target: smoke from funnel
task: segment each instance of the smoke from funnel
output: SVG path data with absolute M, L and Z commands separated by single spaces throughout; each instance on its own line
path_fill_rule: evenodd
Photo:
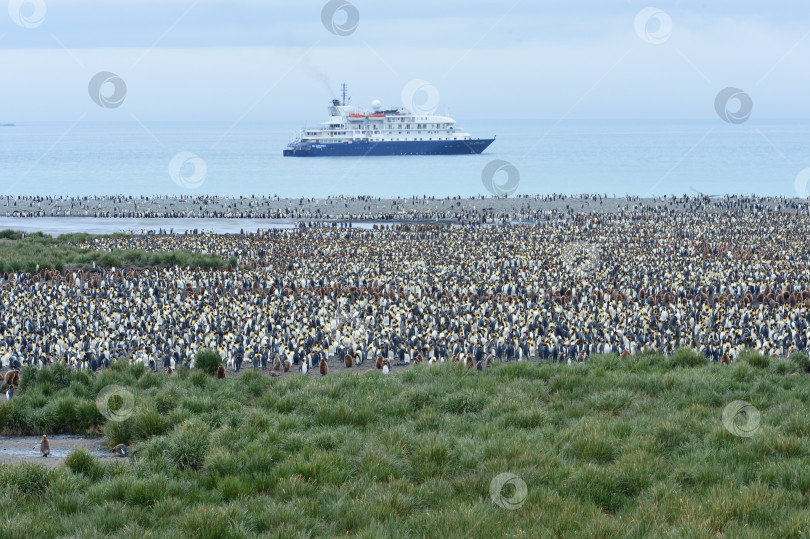
M 308 53 L 302 63 L 302 65 L 308 73 L 311 76 L 325 86 L 328 90 L 333 100 L 334 99 L 338 99 L 327 75 L 311 63 L 311 58 Z

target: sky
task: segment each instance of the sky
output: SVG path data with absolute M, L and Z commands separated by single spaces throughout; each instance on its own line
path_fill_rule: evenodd
M 765 2 L 745 0 L 681 1 L 589 0 L 544 1 L 412 0 L 295 0 L 291 1 L 217 0 L 6 0 L 8 11 L 0 10 L 0 121 L 142 121 L 263 121 L 318 122 L 325 119 L 327 103 L 346 81 L 353 104 L 366 107 L 376 98 L 386 105 L 426 106 L 458 118 L 489 119 L 716 119 L 715 97 L 727 87 L 740 88 L 751 100 L 754 117 L 774 119 L 810 119 L 810 12 L 806 0 Z M 328 18 L 331 2 L 350 4 Z M 93 97 L 89 86 L 98 72 L 110 73 L 100 78 Z

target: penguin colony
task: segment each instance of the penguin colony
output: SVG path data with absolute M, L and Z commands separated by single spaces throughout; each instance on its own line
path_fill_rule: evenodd
M 96 372 L 118 358 L 141 363 L 156 371 L 190 366 L 195 353 L 204 347 L 219 351 L 229 372 L 246 368 L 305 373 L 313 369 L 325 376 L 331 363 L 351 370 L 369 361 L 378 368 L 456 360 L 480 369 L 496 361 L 536 359 L 563 362 L 585 361 L 595 353 L 615 353 L 627 357 L 649 349 L 671 354 L 680 347 L 691 348 L 713 362 L 732 363 L 746 347 L 770 356 L 784 357 L 796 351 L 806 351 L 810 337 L 810 223 L 800 202 L 731 197 L 719 200 L 685 197 L 658 199 L 655 208 L 629 200 L 618 212 L 582 213 L 573 208 L 535 212 L 533 224 L 415 224 L 375 225 L 370 229 L 318 226 L 235 235 L 171 234 L 98 239 L 83 247 L 99 250 L 134 249 L 157 251 L 184 249 L 238 259 L 239 266 L 207 271 L 182 267 L 121 268 L 0 274 L 0 367 L 4 370 L 57 362 Z
M 273 219 L 313 221 L 326 226 L 333 226 L 331 221 L 420 222 L 430 221 L 507 223 L 516 220 L 538 220 L 553 212 L 567 216 L 574 216 L 578 213 L 637 212 L 646 211 L 653 213 L 684 207 L 714 210 L 733 209 L 745 204 L 792 210 L 806 208 L 806 201 L 781 197 L 750 197 L 730 196 L 719 198 L 696 196 L 643 198 L 626 196 L 620 198 L 604 194 L 558 194 L 533 195 L 521 194 L 514 197 L 443 197 L 416 196 L 389 198 L 340 195 L 319 199 L 305 197 L 292 199 L 251 195 L 235 197 L 205 196 L 124 196 L 120 195 L 68 197 L 32 196 L 0 196 L 0 215 L 11 217 L 77 217 L 144 219 L 201 219 Z M 181 230 L 179 224 L 171 230 Z

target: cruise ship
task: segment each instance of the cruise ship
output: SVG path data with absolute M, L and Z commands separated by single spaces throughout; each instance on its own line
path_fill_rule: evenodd
M 479 154 L 493 142 L 495 138 L 473 138 L 469 133 L 455 125 L 455 120 L 447 116 L 428 114 L 415 114 L 403 107 L 382 110 L 379 100 L 373 101 L 371 112 L 347 104 L 345 83 L 343 89 L 343 100 L 334 99 L 328 108 L 330 117 L 317 128 L 306 128 L 300 131 L 283 152 L 284 156 L 308 157 L 319 156 L 377 156 Z

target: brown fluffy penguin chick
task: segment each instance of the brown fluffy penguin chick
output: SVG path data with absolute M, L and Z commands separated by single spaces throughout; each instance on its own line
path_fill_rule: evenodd
M 4 375 L 4 380 L 6 384 L 14 386 L 19 386 L 19 380 L 20 378 L 18 370 L 10 370 Z
M 273 363 L 273 370 L 277 371 L 281 370 L 281 361 L 279 357 L 277 356 L 276 356 Z
M 474 366 L 474 362 L 473 357 L 471 354 L 468 354 L 466 360 L 466 366 L 468 367 L 472 367 Z
M 382 356 L 378 356 L 376 360 L 376 368 L 378 369 L 382 369 L 383 367 L 383 358 Z
M 173 370 L 171 367 L 169 367 L 167 373 L 168 375 L 172 375 L 174 371 Z
M 225 368 L 223 365 L 219 365 L 216 372 L 216 377 L 219 379 L 224 379 L 226 375 Z
M 283 368 L 284 372 L 289 372 L 291 368 L 292 364 L 291 360 L 288 359 L 284 361 L 284 365 Z
M 414 363 L 421 363 L 423 362 L 423 358 L 421 354 L 417 354 L 417 355 L 414 360 Z
M 625 358 L 631 355 L 629 350 L 626 349 L 621 352 L 621 358 Z
M 481 361 L 479 360 L 476 364 L 476 369 L 480 371 L 484 370 L 483 369 L 483 366 Z
M 353 366 L 353 358 L 350 354 L 346 354 L 344 358 L 344 363 L 346 368 L 352 368 Z
M 721 359 L 721 364 L 728 365 L 730 364 L 730 358 L 728 354 L 726 353 L 724 353 Z
M 326 361 L 327 360 L 321 359 L 319 365 L 319 370 L 321 375 L 327 375 L 328 373 L 328 365 Z
M 40 450 L 42 457 L 46 457 L 49 455 L 50 451 L 50 444 L 45 434 L 43 436 L 40 443 Z

